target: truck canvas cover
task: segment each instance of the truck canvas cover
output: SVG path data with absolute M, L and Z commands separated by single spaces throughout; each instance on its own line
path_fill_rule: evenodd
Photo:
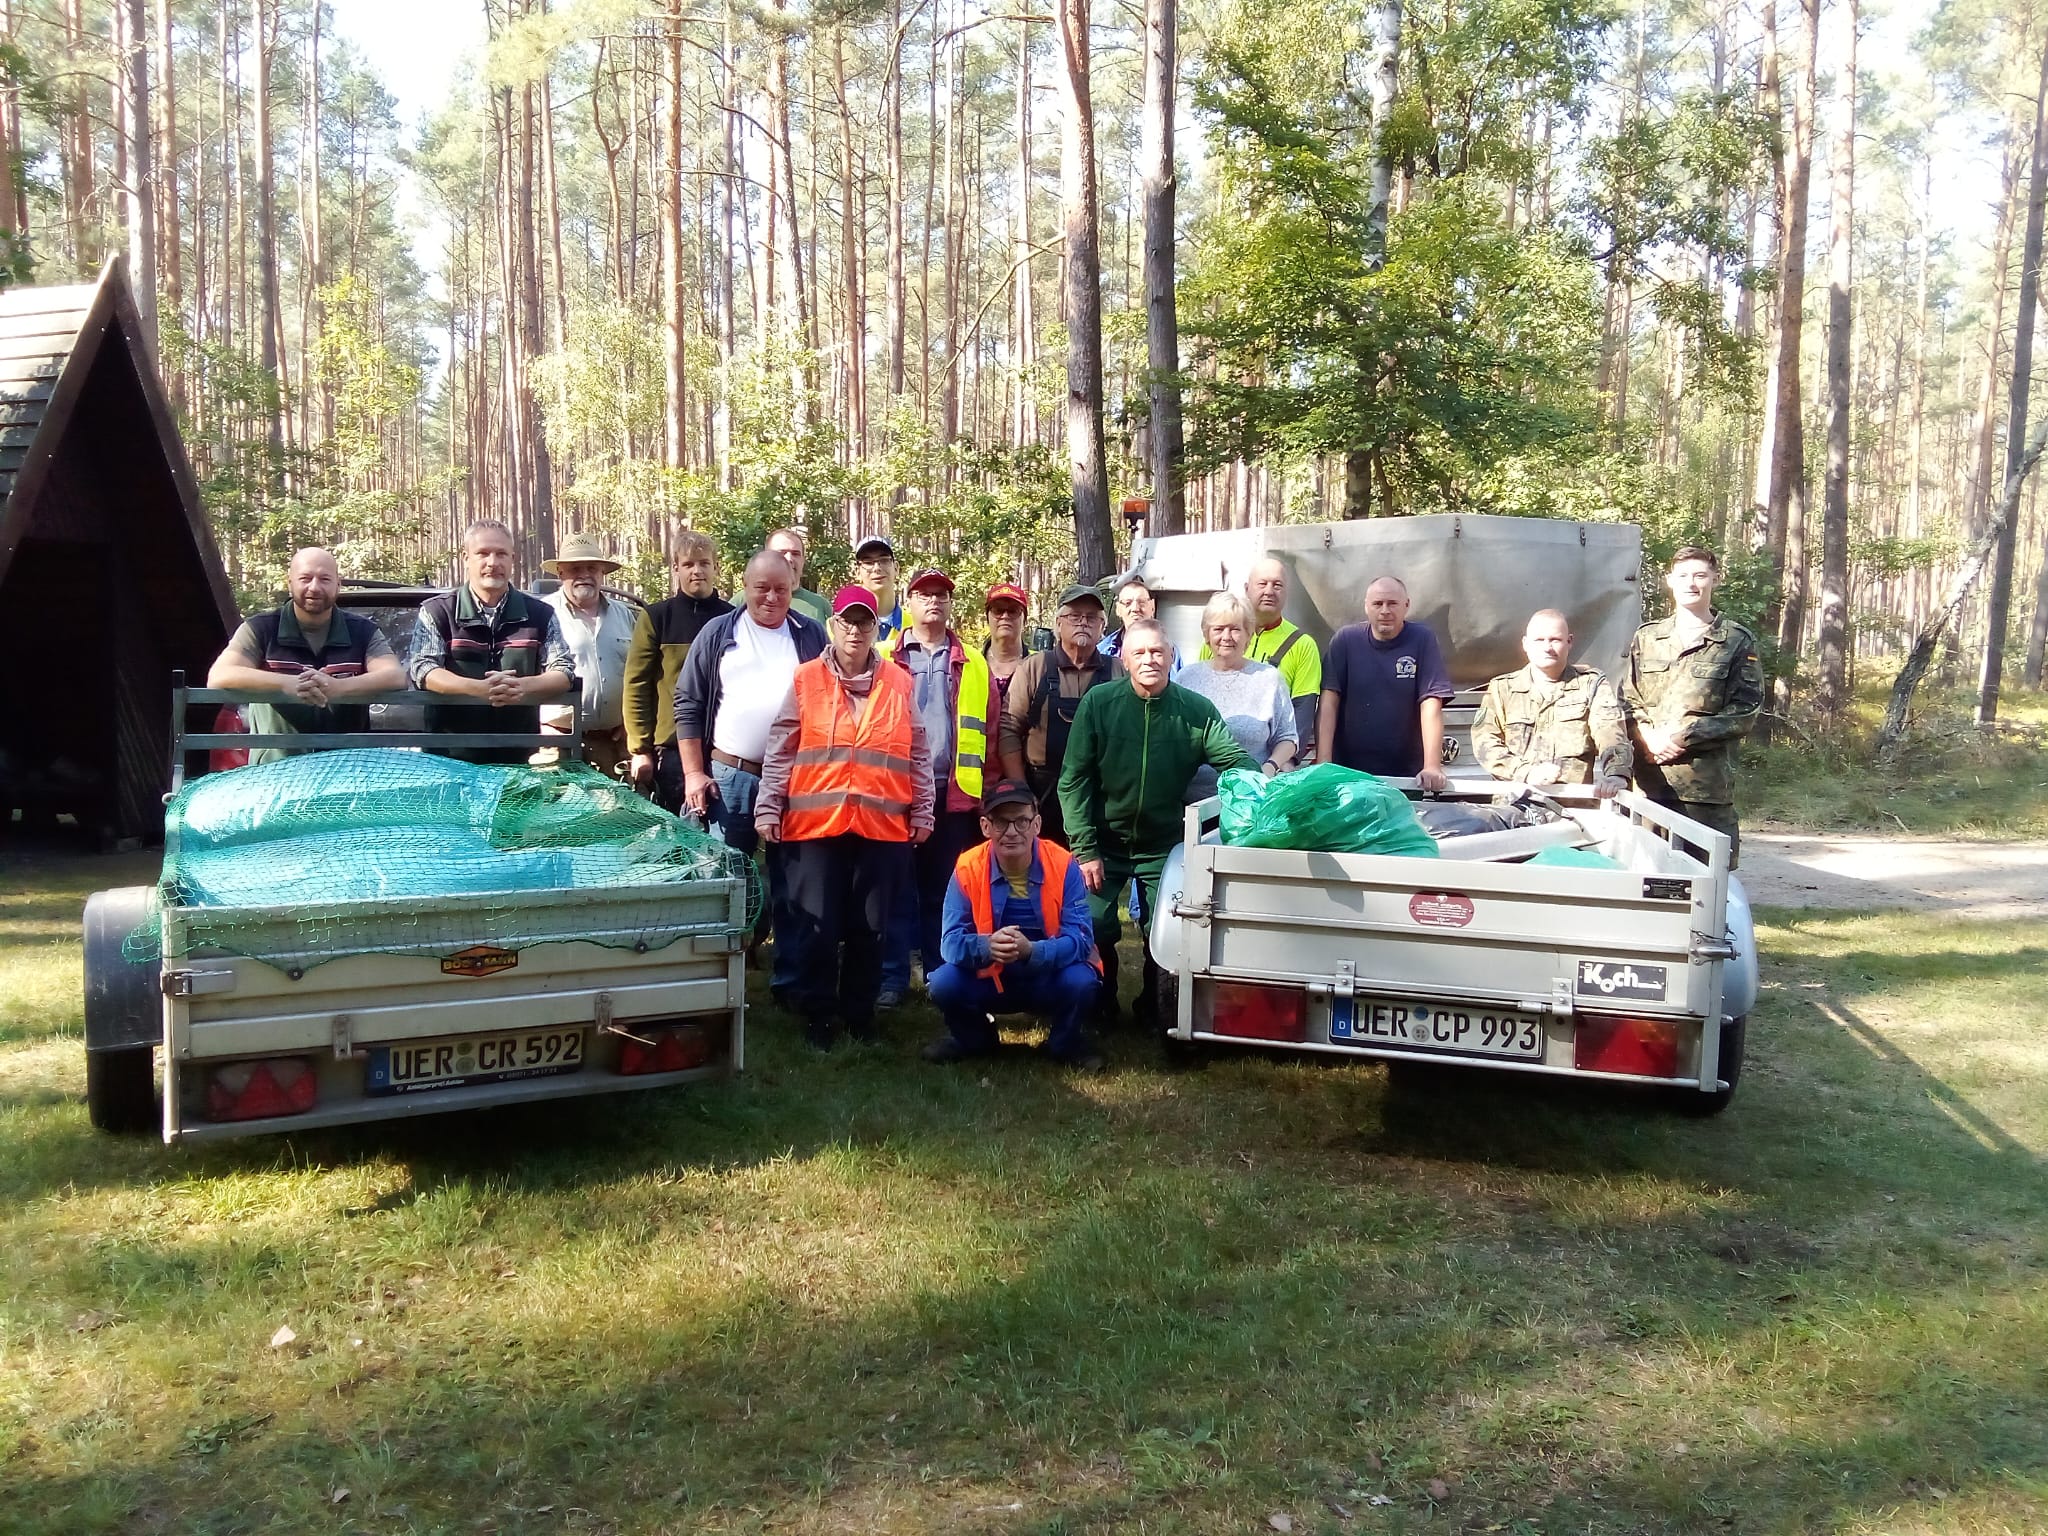
M 1288 618 L 1320 646 L 1345 624 L 1363 620 L 1366 587 L 1380 574 L 1402 578 L 1413 600 L 1409 617 L 1434 631 L 1457 688 L 1480 688 L 1492 677 L 1524 665 L 1520 641 L 1529 614 L 1545 607 L 1566 612 L 1574 634 L 1574 660 L 1613 673 L 1641 620 L 1642 539 L 1637 526 L 1463 514 L 1443 514 L 1328 524 L 1281 525 L 1137 541 L 1132 565 L 1154 593 L 1169 638 L 1190 657 L 1200 648 L 1200 608 L 1218 590 L 1241 590 L 1250 567 L 1265 554 L 1281 560 L 1291 572 Z

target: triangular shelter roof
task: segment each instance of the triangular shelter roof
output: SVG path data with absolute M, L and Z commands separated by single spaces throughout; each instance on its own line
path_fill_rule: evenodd
M 0 669 L 0 784 L 32 799 L 50 785 L 92 782 L 81 816 L 137 836 L 161 833 L 161 793 L 167 783 L 170 673 L 181 668 L 198 683 L 237 622 L 234 599 L 121 257 L 115 257 L 95 282 L 0 290 L 0 644 L 10 658 Z

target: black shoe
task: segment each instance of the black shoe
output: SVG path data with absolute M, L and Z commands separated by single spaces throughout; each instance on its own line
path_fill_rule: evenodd
M 805 1026 L 805 1042 L 818 1052 L 828 1052 L 832 1050 L 836 1042 L 833 1026 L 829 1021 L 812 1021 Z
M 990 1052 L 969 1047 L 949 1032 L 935 1038 L 924 1046 L 920 1052 L 921 1058 L 928 1063 L 944 1065 L 986 1057 Z
M 884 989 L 877 995 L 876 1004 L 878 1009 L 893 1009 L 903 1005 L 905 995 L 901 988 L 889 987 Z
M 1041 1048 L 1048 1057 L 1062 1065 L 1083 1073 L 1094 1074 L 1104 1072 L 1107 1062 L 1094 1042 L 1083 1039 L 1079 1044 L 1064 1051 L 1054 1052 L 1048 1043 Z

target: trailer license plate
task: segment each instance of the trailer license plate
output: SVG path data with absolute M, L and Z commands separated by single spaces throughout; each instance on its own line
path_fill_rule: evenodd
M 1367 997 L 1333 998 L 1330 1037 L 1333 1042 L 1455 1054 L 1530 1060 L 1542 1058 L 1546 1035 L 1542 1018 L 1526 1013 Z
M 364 1090 L 371 1095 L 388 1095 L 557 1075 L 579 1071 L 584 1064 L 587 1030 L 579 1026 L 415 1041 L 376 1047 L 370 1049 Z

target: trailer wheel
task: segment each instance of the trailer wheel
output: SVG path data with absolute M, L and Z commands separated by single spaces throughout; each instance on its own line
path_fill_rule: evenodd
M 149 1046 L 90 1051 L 86 1055 L 86 1097 L 90 1124 L 100 1131 L 135 1136 L 149 1131 L 159 1122 L 153 1049 Z
M 1727 1086 L 1713 1091 L 1677 1090 L 1676 1106 L 1682 1114 L 1700 1118 L 1718 1115 L 1732 1102 L 1740 1082 L 1746 1050 L 1746 1015 L 1723 1021 L 1721 1027 L 1718 1073 Z

